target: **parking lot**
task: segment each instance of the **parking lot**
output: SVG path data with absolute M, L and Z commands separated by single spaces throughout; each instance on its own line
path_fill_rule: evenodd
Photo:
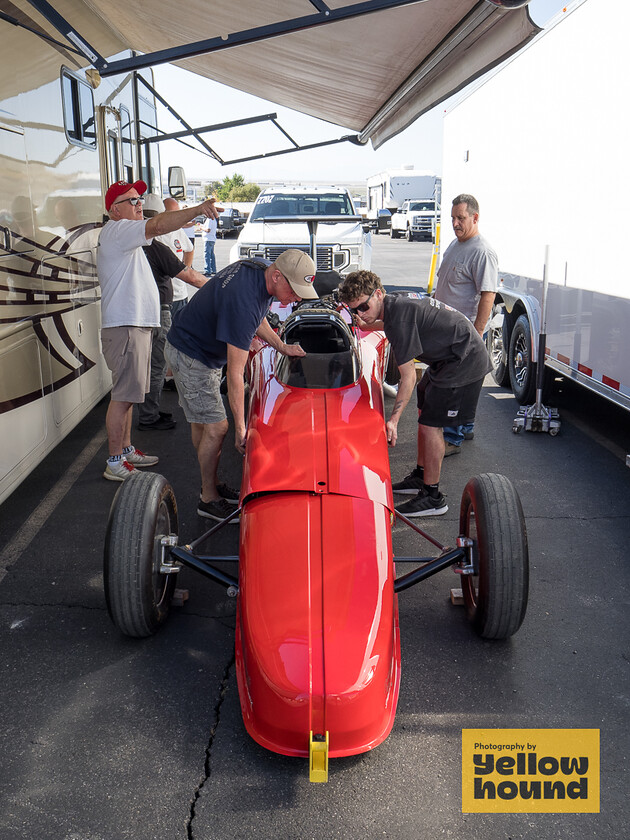
M 444 463 L 442 486 L 448 496 L 449 512 L 426 523 L 427 532 L 450 546 L 458 535 L 459 499 L 470 476 L 486 472 L 506 474 L 520 493 L 528 531 L 531 569 L 529 608 L 521 630 L 506 642 L 482 641 L 471 632 L 462 607 L 452 605 L 449 591 L 460 583 L 450 569 L 399 595 L 403 680 L 394 728 L 388 739 L 371 753 L 331 761 L 328 785 L 309 784 L 307 762 L 270 753 L 248 738 L 241 719 L 234 669 L 235 602 L 218 586 L 184 569 L 177 584 L 190 596 L 155 637 L 141 641 L 123 637 L 110 623 L 103 596 L 102 555 L 109 508 L 117 486 L 100 478 L 106 453 L 103 401 L 0 508 L 0 592 L 1 690 L 0 840 L 228 840 L 258 838 L 352 840 L 356 838 L 520 840 L 615 840 L 626 835 L 629 689 L 628 614 L 630 525 L 627 415 L 567 385 L 556 394 L 563 424 L 559 436 L 511 432 L 517 404 L 488 377 L 481 396 L 474 440 Z M 601 812 L 596 814 L 462 814 L 461 729 L 599 729 L 601 736 Z M 179 418 L 175 431 L 134 433 L 136 444 L 160 457 L 159 469 L 173 485 L 179 508 L 181 538 L 194 539 L 208 527 L 195 514 L 199 477 L 188 430 L 174 393 L 164 393 L 163 407 Z M 388 286 L 422 287 L 426 282 L 431 244 L 374 238 L 373 268 Z M 416 416 L 410 404 L 399 427 L 400 443 L 389 454 L 395 481 L 415 463 Z M 429 551 L 414 532 L 397 523 L 393 531 L 394 554 L 411 557 Z M 232 485 L 240 482 L 241 457 L 228 445 L 223 455 L 225 478 Z M 217 554 L 238 552 L 237 528 L 218 536 L 213 546 Z M 217 242 L 217 267 L 225 266 L 232 239 Z M 202 268 L 202 245 L 198 241 L 195 267 Z

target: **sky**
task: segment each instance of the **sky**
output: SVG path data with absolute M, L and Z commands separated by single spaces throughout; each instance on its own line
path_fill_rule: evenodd
M 360 147 L 347 143 L 245 163 L 225 166 L 175 141 L 166 141 L 160 145 L 163 175 L 173 165 L 183 166 L 189 179 L 220 180 L 239 172 L 249 182 L 318 181 L 344 184 L 361 181 L 387 169 L 408 166 L 441 174 L 442 152 L 442 120 L 446 102 L 418 119 L 408 128 L 375 151 L 370 144 Z M 338 138 L 352 132 L 208 80 L 179 68 L 162 65 L 154 69 L 156 88 L 184 119 L 195 127 L 275 112 L 279 122 L 298 144 L 306 144 Z M 226 160 L 287 146 L 286 141 L 275 129 L 259 124 L 252 128 L 205 134 L 206 141 Z M 561 0 L 530 0 L 530 14 L 535 23 L 542 27 L 566 6 Z M 159 107 L 158 117 L 161 128 L 167 131 L 181 130 L 181 125 Z M 257 133 L 252 142 L 252 131 Z

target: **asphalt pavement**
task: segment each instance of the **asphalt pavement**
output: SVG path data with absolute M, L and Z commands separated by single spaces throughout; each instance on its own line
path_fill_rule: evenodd
M 472 632 L 462 607 L 453 605 L 449 596 L 460 580 L 450 569 L 399 595 L 402 642 L 402 683 L 394 728 L 387 741 L 368 754 L 331 761 L 328 784 L 309 784 L 306 760 L 283 757 L 264 750 L 247 735 L 241 719 L 234 669 L 235 601 L 220 587 L 185 568 L 177 584 L 190 594 L 155 637 L 143 640 L 124 638 L 108 619 L 103 592 L 102 559 L 108 512 L 118 485 L 104 480 L 106 400 L 97 406 L 0 508 L 0 706 L 2 710 L 0 781 L 0 840 L 198 840 L 406 838 L 480 840 L 617 840 L 628 832 L 628 626 L 630 522 L 627 417 L 569 387 L 560 394 L 561 434 L 511 433 L 517 406 L 511 395 L 487 378 L 480 401 L 474 440 L 464 444 L 463 453 L 445 460 L 441 486 L 447 494 L 449 513 L 422 523 L 430 535 L 451 546 L 459 531 L 459 502 L 467 480 L 482 472 L 508 475 L 521 497 L 527 525 L 531 570 L 529 606 L 522 628 L 508 642 L 483 641 Z M 599 729 L 601 734 L 601 810 L 593 814 L 462 814 L 462 729 Z M 179 419 L 175 431 L 134 433 L 135 444 L 161 458 L 157 469 L 171 481 L 178 504 L 181 536 L 190 541 L 208 527 L 195 513 L 199 479 L 188 429 L 174 393 L 164 392 L 163 407 Z M 387 285 L 421 286 L 426 279 L 431 245 L 375 237 L 373 264 Z M 402 477 L 415 462 L 416 417 L 410 405 L 399 427 L 400 442 L 390 453 L 393 480 Z M 402 523 L 392 530 L 395 555 L 427 555 L 432 549 Z M 223 457 L 223 478 L 235 486 L 239 484 L 241 457 L 227 444 Z M 238 528 L 225 528 L 212 545 L 217 554 L 238 553 Z M 226 263 L 229 240 L 217 245 L 219 268 Z

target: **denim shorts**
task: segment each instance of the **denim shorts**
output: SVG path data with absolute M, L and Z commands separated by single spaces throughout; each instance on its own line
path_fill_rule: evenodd
M 201 362 L 174 348 L 167 340 L 165 347 L 165 357 L 172 371 L 179 397 L 179 402 L 189 423 L 212 424 L 221 422 L 226 420 L 226 413 L 220 387 L 222 372 L 221 368 L 211 369 Z

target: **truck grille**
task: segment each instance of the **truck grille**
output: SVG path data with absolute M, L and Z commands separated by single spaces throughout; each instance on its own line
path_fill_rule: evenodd
M 329 246 L 317 246 L 317 271 L 329 271 L 333 270 L 333 261 L 332 248 Z M 289 248 L 294 248 L 310 255 L 310 249 L 308 246 L 288 245 L 275 245 L 264 247 L 264 254 L 265 258 L 274 262 L 283 252 Z

